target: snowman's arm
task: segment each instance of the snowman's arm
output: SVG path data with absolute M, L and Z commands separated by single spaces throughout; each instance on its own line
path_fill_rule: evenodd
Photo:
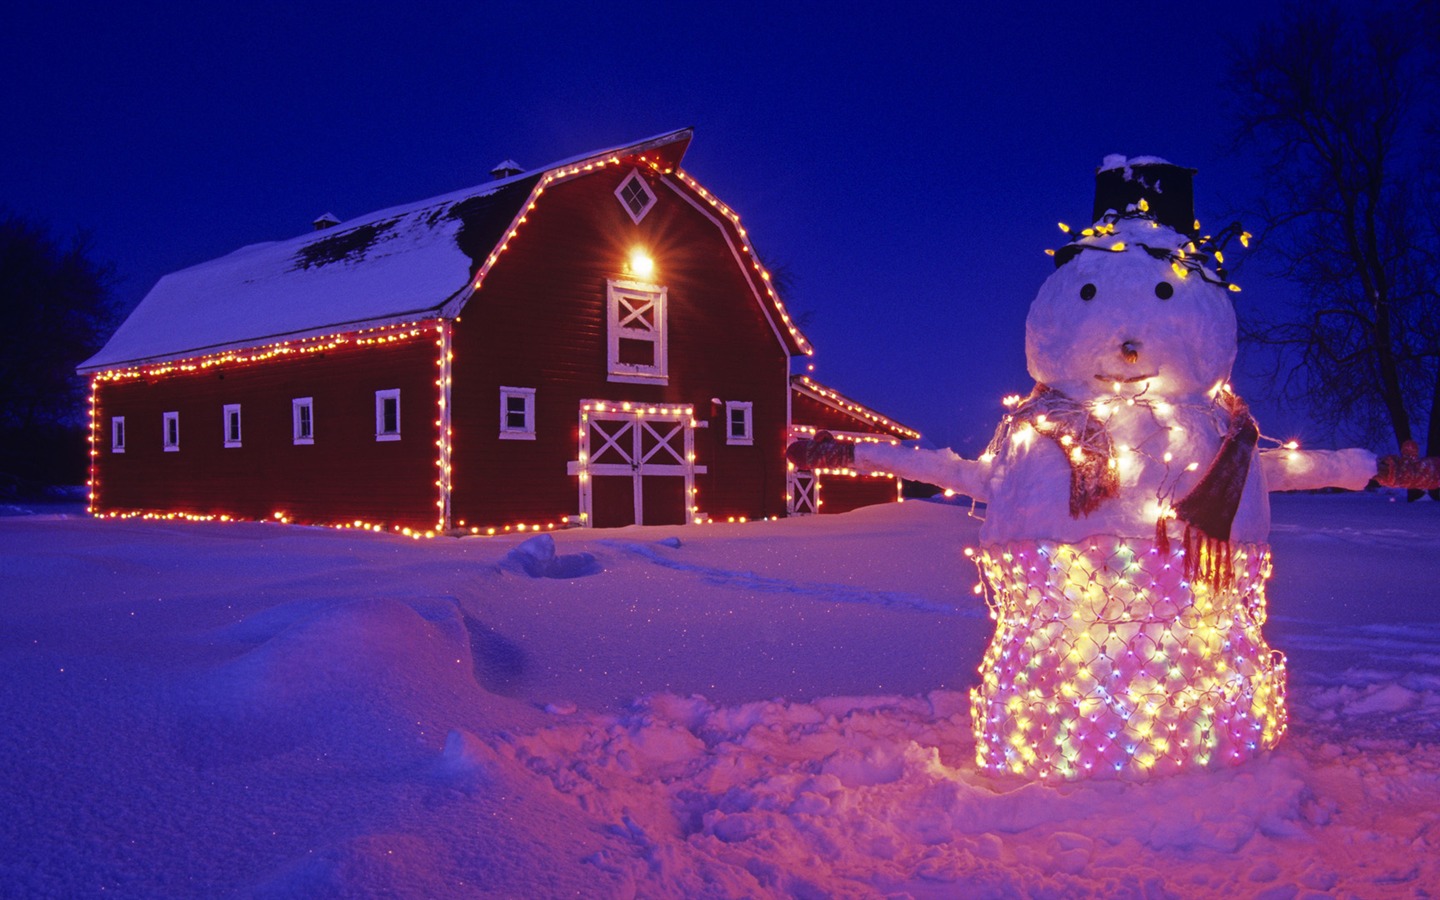
M 1377 457 L 1368 450 L 1354 448 L 1335 451 L 1281 449 L 1261 451 L 1260 457 L 1268 489 L 1272 491 L 1310 490 L 1328 487 L 1334 487 L 1349 490 L 1361 490 L 1377 474 Z
M 961 457 L 949 449 L 934 450 L 879 443 L 857 443 L 855 447 L 855 469 L 861 473 L 884 472 L 908 479 L 934 485 L 986 502 L 992 463 L 988 460 L 971 460 Z

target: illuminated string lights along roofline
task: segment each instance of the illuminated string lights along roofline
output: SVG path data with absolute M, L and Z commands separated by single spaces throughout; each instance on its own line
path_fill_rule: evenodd
M 388 345 L 412 339 L 428 332 L 436 319 L 397 322 L 360 329 L 291 338 L 267 344 L 244 346 L 200 355 L 153 361 L 122 367 L 113 367 L 91 373 L 95 382 L 115 381 L 123 379 L 200 372 L 219 366 L 252 364 L 276 358 L 328 351 L 347 346 L 363 347 Z
M 780 317 L 781 323 L 797 346 L 807 355 L 814 355 L 814 349 L 806 337 L 799 330 L 779 295 L 774 289 L 771 274 L 761 263 L 748 236 L 748 232 L 740 223 L 740 216 L 701 185 L 683 169 L 677 169 L 674 173 L 679 180 L 730 222 L 741 242 L 742 252 L 750 259 L 752 268 L 756 272 L 765 291 Z
M 200 361 L 218 360 L 222 357 L 276 355 L 275 348 L 292 347 L 333 340 L 338 337 L 344 337 L 402 330 L 414 327 L 424 327 L 441 316 L 434 310 L 414 310 L 407 313 L 362 321 L 338 323 L 319 328 L 267 336 L 256 336 L 239 341 L 167 354 L 77 369 L 78 374 L 93 376 L 136 371 L 183 364 L 196 364 Z M 207 361 L 206 367 L 225 363 Z
M 741 245 L 741 251 L 748 259 L 766 296 L 780 318 L 779 325 L 786 330 L 797 347 L 807 355 L 813 355 L 814 348 L 796 325 L 774 287 L 771 274 L 760 262 L 737 213 L 696 182 L 689 174 L 680 169 L 667 166 L 643 154 L 632 157 L 611 153 L 604 156 L 557 168 L 545 173 L 532 189 L 531 193 L 504 232 L 499 244 L 487 256 L 467 288 L 445 305 L 441 314 L 453 319 L 480 288 L 491 270 L 517 237 L 547 188 L 558 183 L 610 167 L 630 164 L 646 166 L 663 177 L 672 176 L 730 222 Z
M 796 375 L 792 380 L 792 384 L 797 384 L 815 399 L 849 414 L 900 433 L 903 439 L 916 440 L 921 437 L 920 433 L 889 418 L 829 388 L 823 386 L 804 375 Z
M 624 158 L 615 150 L 599 156 L 555 168 L 544 173 L 505 230 L 498 246 L 492 249 L 469 284 L 468 288 L 446 305 L 446 313 L 452 317 L 466 304 L 473 293 L 479 290 L 489 272 L 499 260 L 501 254 L 507 251 L 510 243 L 519 235 L 520 227 L 528 222 L 528 215 L 535 210 L 541 195 L 552 185 L 613 166 L 624 165 Z M 662 175 L 669 175 L 673 170 L 642 154 L 635 159 Z

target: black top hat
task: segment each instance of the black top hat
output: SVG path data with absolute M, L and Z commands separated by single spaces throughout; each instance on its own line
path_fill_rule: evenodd
M 1123 214 L 1143 198 L 1148 206 L 1147 214 L 1158 222 L 1184 234 L 1193 234 L 1195 221 L 1193 195 L 1193 178 L 1197 170 L 1173 164 L 1155 157 L 1140 157 L 1130 160 L 1118 157 L 1108 157 L 1096 173 L 1096 185 L 1092 221 L 1099 221 L 1108 210 Z

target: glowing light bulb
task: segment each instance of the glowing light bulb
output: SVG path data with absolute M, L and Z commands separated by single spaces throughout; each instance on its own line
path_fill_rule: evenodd
M 648 278 L 654 273 L 654 260 L 641 248 L 632 249 L 629 259 L 629 268 L 632 274 L 644 278 Z

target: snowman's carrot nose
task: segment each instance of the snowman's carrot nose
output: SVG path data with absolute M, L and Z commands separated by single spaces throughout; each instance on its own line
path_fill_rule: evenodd
M 1134 363 L 1138 360 L 1141 344 L 1136 341 L 1126 341 L 1121 344 L 1120 349 L 1123 359 L 1128 363 Z

